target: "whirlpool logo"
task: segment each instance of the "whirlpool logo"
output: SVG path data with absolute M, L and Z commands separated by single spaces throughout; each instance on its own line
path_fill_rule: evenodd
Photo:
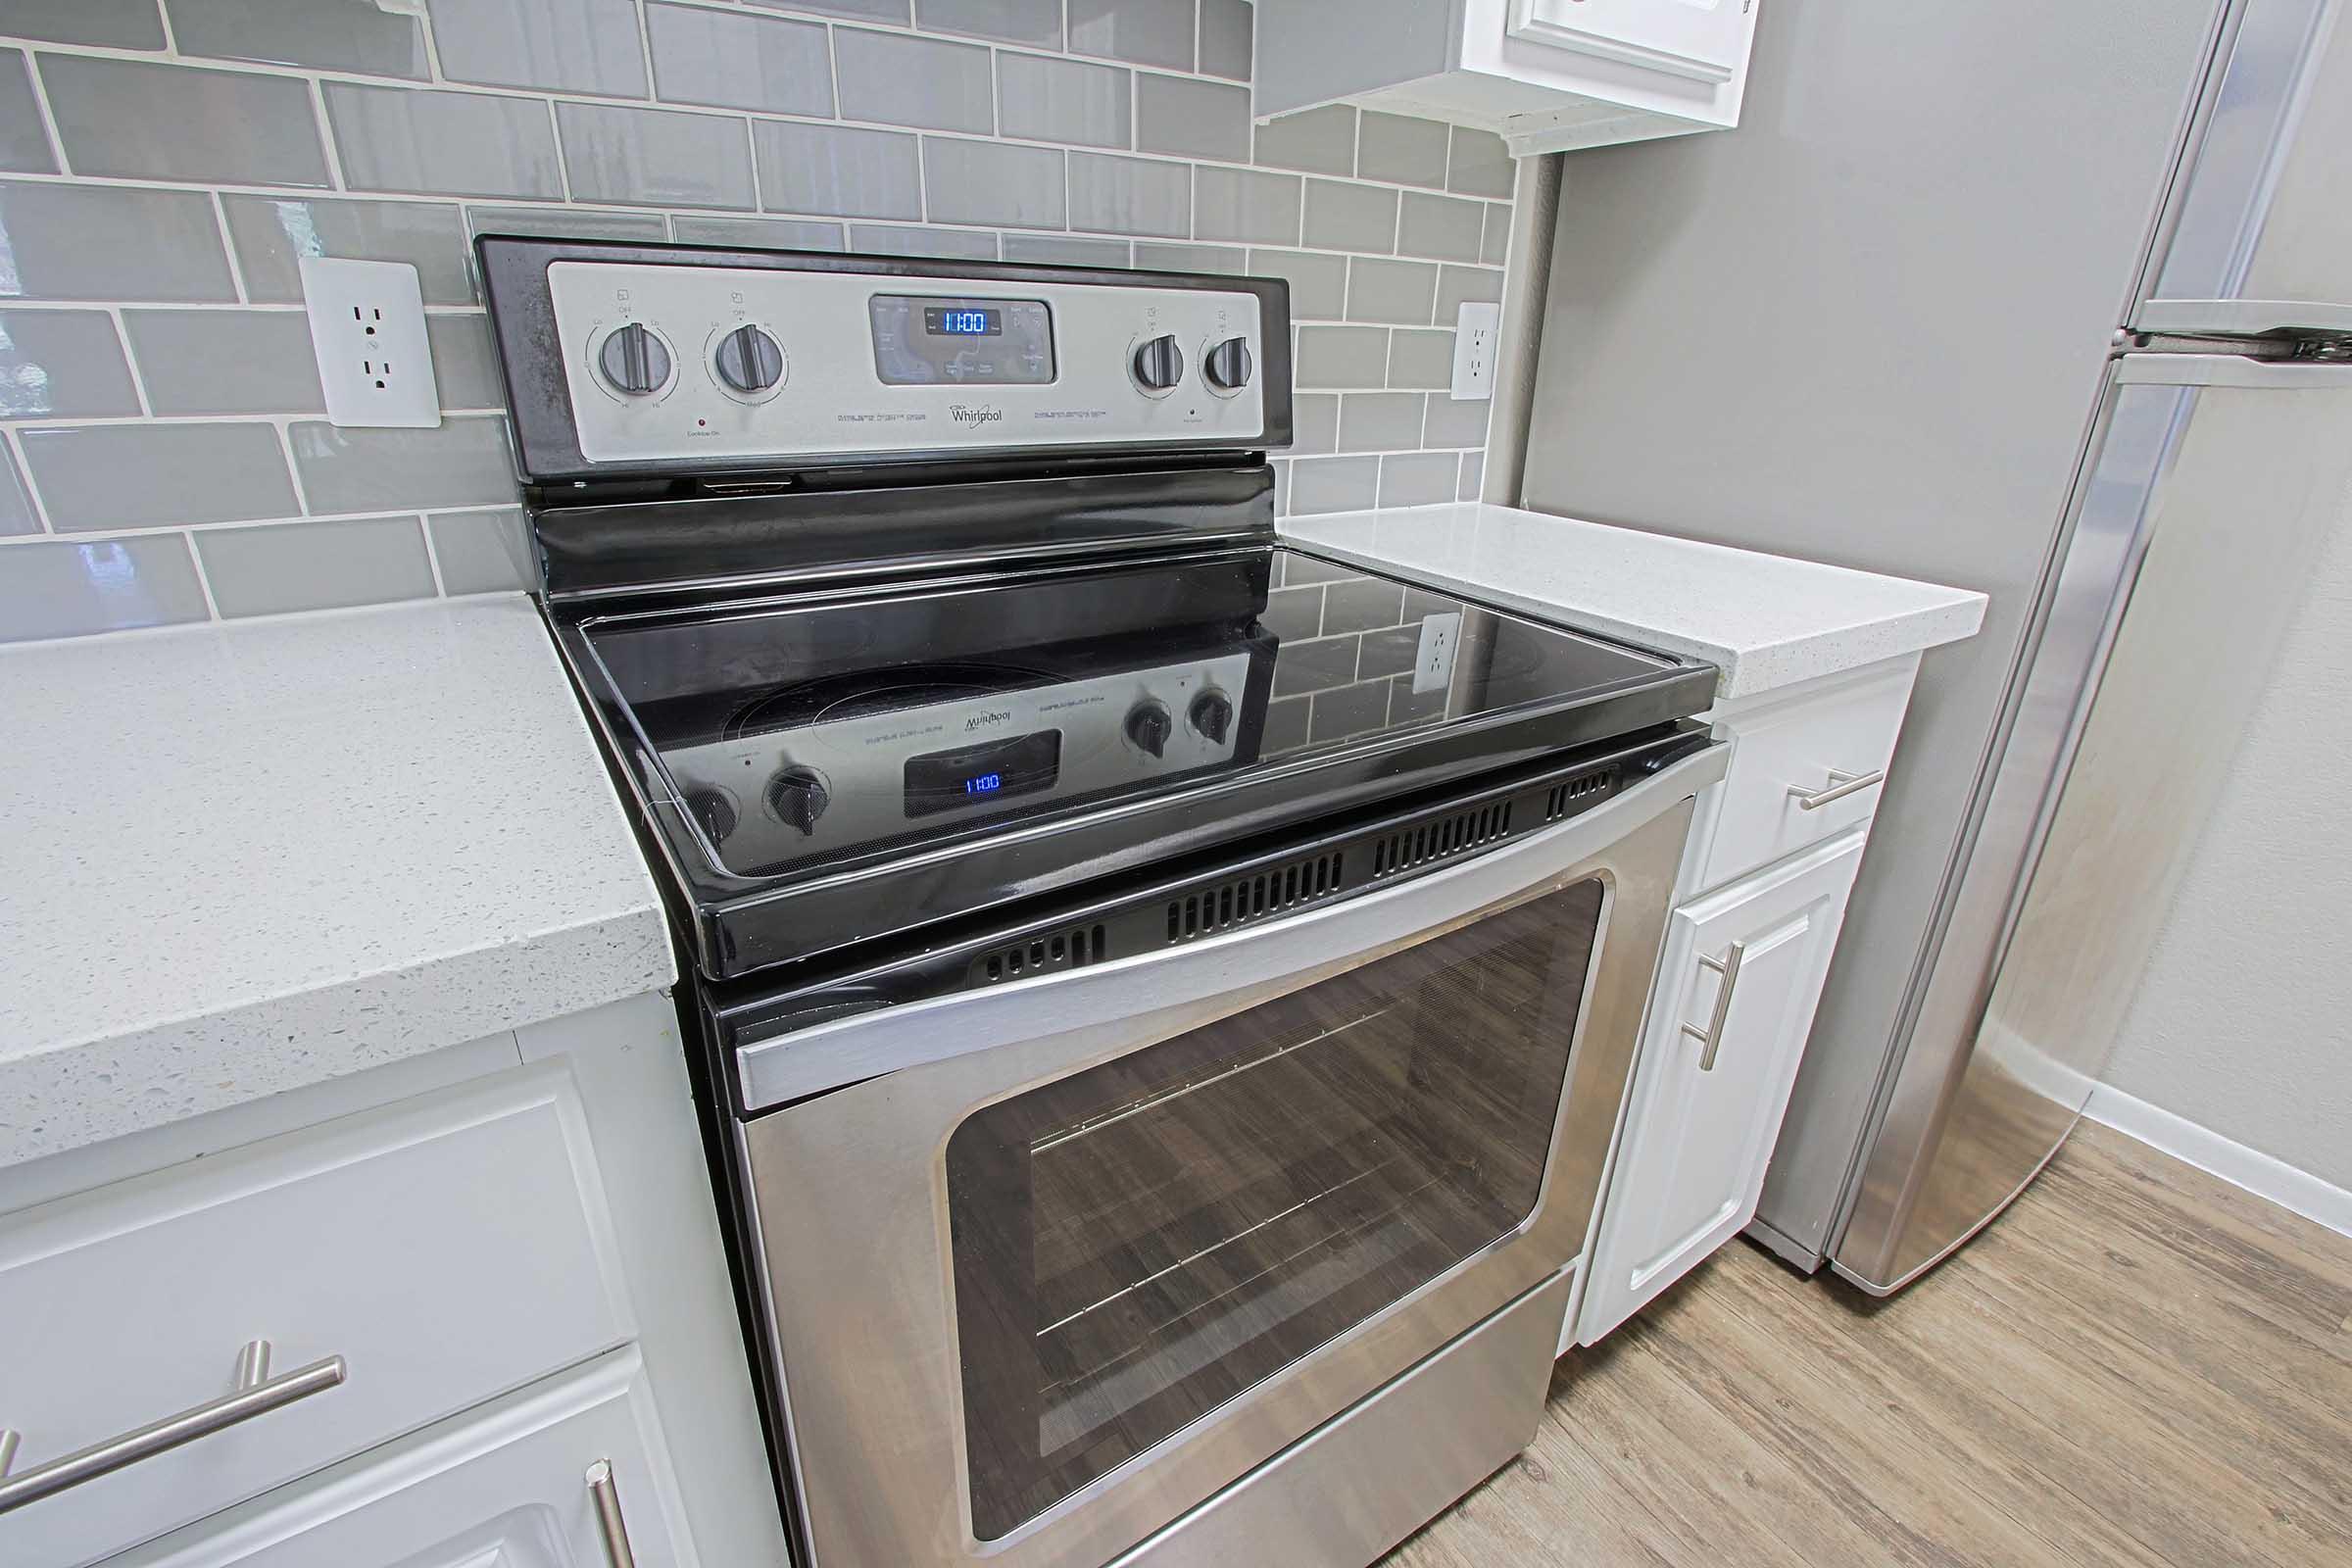
M 1012 717 L 1010 710 L 988 710 L 968 717 L 966 721 L 966 730 L 970 731 L 999 726 L 1009 723 Z
M 958 422 L 975 426 L 1003 420 L 1002 408 L 986 407 L 956 403 L 951 405 L 949 411 L 952 417 Z

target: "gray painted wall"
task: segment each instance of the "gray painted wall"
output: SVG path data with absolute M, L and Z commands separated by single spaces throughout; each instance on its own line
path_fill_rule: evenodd
M 2332 541 L 2291 621 L 2240 746 L 2231 776 L 2180 887 L 2103 1079 L 2116 1088 L 2341 1187 L 2352 1187 L 2352 969 L 2344 955 L 2345 916 L 2352 911 L 2352 834 L 2345 831 L 2342 780 L 2352 773 L 2352 736 L 2338 720 L 2344 670 L 2352 665 L 2352 494 L 2347 494 Z
M 467 235 L 478 228 L 1283 274 L 1295 285 L 1299 440 L 1277 465 L 1283 507 L 1313 511 L 1474 496 L 1482 479 L 1488 405 L 1446 399 L 1455 304 L 1502 297 L 1514 168 L 1494 136 L 1340 107 L 1250 125 L 1251 6 L 1228 0 L 430 0 L 422 21 L 359 0 L 13 0 L 0 10 L 0 641 L 511 587 L 522 581 L 519 523 L 483 318 L 465 266 Z M 295 269 L 302 253 L 397 259 L 420 268 L 445 419 L 434 431 L 339 430 L 324 422 Z

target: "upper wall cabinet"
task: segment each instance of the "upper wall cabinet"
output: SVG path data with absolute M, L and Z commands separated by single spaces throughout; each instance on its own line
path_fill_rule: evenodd
M 1254 112 L 1261 119 L 1340 101 L 1486 128 L 1503 135 L 1515 157 L 1732 127 L 1738 122 L 1758 0 L 1256 0 Z

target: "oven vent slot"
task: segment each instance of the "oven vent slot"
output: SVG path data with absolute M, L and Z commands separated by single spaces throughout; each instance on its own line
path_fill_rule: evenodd
M 1505 801 L 1430 821 L 1388 836 L 1375 844 L 1373 876 L 1382 877 L 1493 843 L 1509 835 L 1512 805 Z
M 1340 891 L 1344 874 L 1344 855 L 1332 853 L 1231 880 L 1170 901 L 1166 906 L 1167 941 L 1172 944 L 1222 931 Z
M 1105 925 L 1097 922 L 1008 945 L 974 960 L 973 969 L 991 983 L 1104 961 L 1107 957 Z
M 1614 781 L 1615 769 L 1609 766 L 1566 781 L 1553 787 L 1546 796 L 1545 821 L 1550 822 L 1563 817 L 1574 803 L 1608 791 Z

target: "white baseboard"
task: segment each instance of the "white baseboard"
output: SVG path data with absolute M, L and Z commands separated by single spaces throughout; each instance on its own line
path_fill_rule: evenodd
M 2352 1236 L 2352 1192 L 2107 1084 L 2093 1086 L 2083 1114 L 2158 1150 L 2343 1235 Z

